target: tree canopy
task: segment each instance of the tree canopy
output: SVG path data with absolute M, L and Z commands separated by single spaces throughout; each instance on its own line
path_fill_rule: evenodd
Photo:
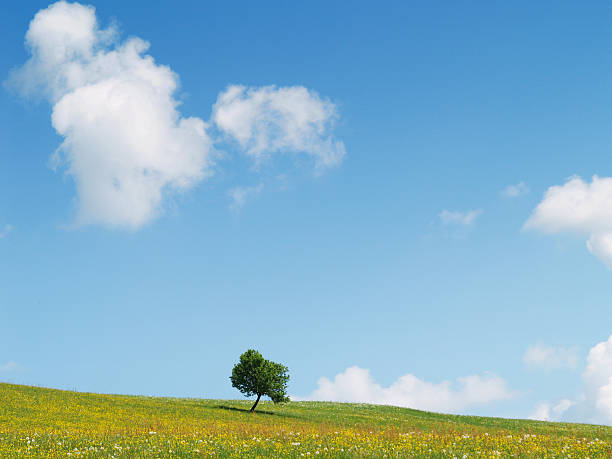
M 248 397 L 256 395 L 257 399 L 249 411 L 253 412 L 259 401 L 262 396 L 267 396 L 275 403 L 285 402 L 290 401 L 286 393 L 287 383 L 289 379 L 288 368 L 284 365 L 267 360 L 257 350 L 249 349 L 240 356 L 240 361 L 233 368 L 230 378 L 232 385 Z

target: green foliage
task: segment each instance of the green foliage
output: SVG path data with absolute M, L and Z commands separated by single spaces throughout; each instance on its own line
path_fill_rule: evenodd
M 286 393 L 287 383 L 289 379 L 288 370 L 286 366 L 265 359 L 258 351 L 250 349 L 243 353 L 240 357 L 240 361 L 234 366 L 230 379 L 233 386 L 247 396 L 252 396 L 256 395 L 259 398 L 264 395 L 268 396 L 274 403 L 286 402 L 290 401 Z

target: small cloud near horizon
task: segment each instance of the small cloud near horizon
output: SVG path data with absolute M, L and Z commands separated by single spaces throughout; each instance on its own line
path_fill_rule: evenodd
M 7 363 L 0 365 L 0 372 L 10 372 L 18 370 L 20 367 L 16 362 L 12 361 L 8 361 Z
M 450 413 L 457 413 L 467 408 L 477 405 L 482 405 L 511 398 L 515 395 L 508 389 L 506 381 L 502 378 L 491 374 L 473 375 L 458 378 L 454 381 L 443 381 L 439 383 L 427 382 L 411 374 L 407 374 L 400 377 L 388 387 L 384 387 L 375 381 L 368 369 L 352 366 L 335 376 L 333 380 L 323 377 L 319 379 L 317 387 L 313 393 L 306 397 L 292 397 L 292 400 L 306 400 L 363 403 L 398 406 L 431 411 Z
M 586 362 L 586 366 L 582 374 L 582 392 L 575 397 L 562 399 L 555 403 L 539 402 L 531 416 L 534 419 L 553 421 L 566 421 L 608 425 L 612 425 L 612 334 L 607 340 L 598 343 L 590 349 Z
M 551 421 L 555 419 L 559 419 L 571 406 L 576 403 L 568 399 L 563 399 L 558 402 L 554 404 L 547 402 L 542 402 L 538 404 L 532 413 L 527 418 L 533 420 L 546 421 Z

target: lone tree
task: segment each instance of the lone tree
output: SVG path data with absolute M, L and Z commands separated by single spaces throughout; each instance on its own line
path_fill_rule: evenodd
M 268 396 L 274 403 L 289 402 L 286 392 L 287 383 L 289 379 L 288 370 L 286 366 L 265 359 L 258 351 L 250 349 L 243 353 L 240 357 L 240 361 L 233 367 L 232 374 L 230 378 L 232 385 L 248 397 L 257 395 L 257 399 L 249 411 L 254 412 L 255 408 L 263 395 Z

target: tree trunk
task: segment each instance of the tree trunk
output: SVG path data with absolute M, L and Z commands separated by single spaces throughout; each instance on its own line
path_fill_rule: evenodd
M 254 412 L 255 408 L 257 405 L 261 397 L 261 394 L 258 394 L 257 398 L 253 406 L 251 407 L 250 412 Z

